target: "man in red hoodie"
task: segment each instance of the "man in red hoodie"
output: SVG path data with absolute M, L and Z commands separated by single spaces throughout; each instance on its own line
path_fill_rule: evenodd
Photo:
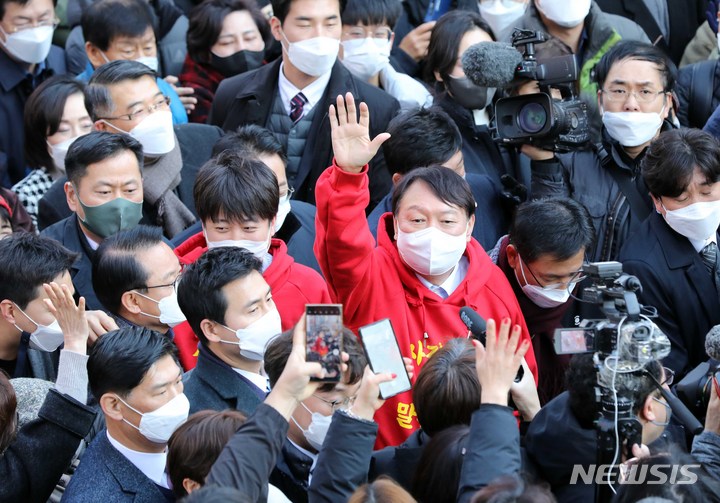
M 194 187 L 194 197 L 196 210 L 203 224 L 203 230 L 177 247 L 175 251 L 182 264 L 191 264 L 210 247 L 235 246 L 250 250 L 262 263 L 262 275 L 271 288 L 272 295 L 281 317 L 283 331 L 293 327 L 303 313 L 307 303 L 331 303 L 326 283 L 319 273 L 306 266 L 296 263 L 288 253 L 286 244 L 280 239 L 273 238 L 279 203 L 279 189 L 277 177 L 264 163 L 248 152 L 225 151 L 209 161 L 199 170 Z M 197 351 L 197 338 L 185 323 L 175 328 L 175 341 L 179 348 L 182 363 L 185 368 L 194 368 Z
M 395 187 L 392 200 L 393 211 L 382 216 L 377 230 L 378 242 L 377 247 L 363 214 L 369 201 L 367 164 L 390 134 L 383 133 L 371 140 L 369 136 L 367 106 L 361 102 L 358 121 L 353 96 L 349 92 L 345 98 L 337 97 L 337 108 L 330 106 L 334 164 L 321 175 L 316 188 L 317 207 L 315 253 L 335 299 L 344 305 L 345 324 L 353 330 L 383 318 L 391 319 L 402 354 L 413 359 L 418 376 L 419 369 L 435 351 L 451 338 L 467 336 L 468 332 L 457 314 L 462 306 L 470 306 L 486 319 L 508 319 L 522 327 L 522 339 L 530 338 L 513 290 L 501 270 L 493 264 L 482 248 L 471 236 L 474 223 L 475 202 L 469 187 L 459 175 L 443 167 L 420 168 L 409 173 Z M 380 426 L 377 447 L 401 444 L 418 426 L 410 391 L 391 398 L 375 417 Z M 537 382 L 537 367 L 532 349 L 525 356 L 527 363 Z

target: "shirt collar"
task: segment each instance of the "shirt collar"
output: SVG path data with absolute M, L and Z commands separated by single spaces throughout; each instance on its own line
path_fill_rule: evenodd
M 303 112 L 305 116 L 313 107 L 319 103 L 322 98 L 331 76 L 332 70 L 320 76 L 314 81 L 303 89 L 298 88 L 288 80 L 284 74 L 284 63 L 281 63 L 279 71 L 279 78 L 278 82 L 280 97 L 285 108 L 288 114 L 290 113 L 290 102 L 297 93 L 302 92 L 305 96 L 308 102 L 304 105 Z
M 269 383 L 267 377 L 260 374 L 237 368 L 232 367 L 234 371 L 249 381 L 264 393 L 268 393 L 267 392 L 269 388 Z
M 434 285 L 418 274 L 416 275 L 422 284 L 434 293 L 444 299 L 448 298 L 463 281 L 467 273 L 469 262 L 467 257 L 464 254 L 447 279 L 440 285 Z
M 688 239 L 697 252 L 700 253 L 705 247 L 711 243 L 717 243 L 717 237 L 718 236 L 714 235 L 704 240 L 697 240 L 688 238 Z
M 170 488 L 169 480 L 166 471 L 167 448 L 162 453 L 146 453 L 133 450 L 125 446 L 111 436 L 109 431 L 106 431 L 108 440 L 120 453 L 146 476 L 156 484 L 165 488 Z

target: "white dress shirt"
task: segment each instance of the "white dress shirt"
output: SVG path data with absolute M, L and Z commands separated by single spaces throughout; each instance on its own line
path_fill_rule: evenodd
M 268 378 L 260 374 L 233 367 L 233 370 L 243 377 L 250 381 L 254 385 L 264 393 L 266 393 L 270 390 Z
M 288 115 L 291 113 L 291 101 L 297 93 L 302 92 L 307 100 L 303 108 L 303 116 L 307 115 L 320 101 L 330 80 L 331 72 L 321 75 L 314 81 L 303 89 L 298 88 L 288 80 L 284 74 L 284 64 L 281 63 L 279 71 L 279 82 L 278 80 L 280 98 Z
M 170 482 L 166 470 L 167 447 L 162 453 L 146 453 L 133 450 L 125 446 L 113 438 L 107 430 L 107 437 L 112 446 L 116 448 L 117 450 L 146 476 L 156 484 L 165 488 L 170 488 Z
M 431 291 L 443 299 L 447 299 L 463 281 L 467 273 L 469 265 L 469 261 L 467 257 L 463 255 L 460 260 L 446 280 L 440 285 L 434 285 L 418 274 L 416 275 L 423 285 L 427 287 Z

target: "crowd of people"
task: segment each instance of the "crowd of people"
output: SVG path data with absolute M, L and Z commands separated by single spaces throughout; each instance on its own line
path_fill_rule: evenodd
M 712 0 L 0 0 L 0 502 L 317 502 L 390 503 L 633 501 L 720 502 L 720 261 L 717 244 L 720 224 L 720 5 Z M 499 88 L 480 85 L 475 76 L 498 68 L 468 68 L 465 55 L 472 46 L 508 51 L 516 29 L 544 32 L 546 39 L 523 57 L 574 59 L 578 77 L 561 88 L 585 103 L 588 142 L 557 149 L 528 135 L 524 142 L 498 142 L 497 100 L 546 92 L 557 101 L 561 96 L 526 74 Z M 341 304 L 338 380 L 311 358 L 307 305 Z M 378 368 L 365 347 L 362 328 L 388 318 L 412 389 L 388 396 L 383 385 L 400 377 Z M 459 314 L 469 307 L 483 326 Z M 691 426 L 694 413 L 705 428 Z

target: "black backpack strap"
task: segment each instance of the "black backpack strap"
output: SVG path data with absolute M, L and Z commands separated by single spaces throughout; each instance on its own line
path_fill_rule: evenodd
M 630 205 L 633 214 L 638 217 L 640 222 L 646 219 L 650 214 L 650 210 L 637 189 L 631 178 L 622 173 L 618 167 L 612 163 L 612 158 L 603 145 L 599 143 L 595 147 L 600 159 L 602 167 L 611 175 Z
M 714 82 L 715 69 L 717 64 L 717 60 L 709 60 L 692 65 L 691 81 L 689 88 L 688 119 L 691 127 L 701 128 L 704 126 L 714 109 L 712 105 L 713 95 L 715 89 Z

